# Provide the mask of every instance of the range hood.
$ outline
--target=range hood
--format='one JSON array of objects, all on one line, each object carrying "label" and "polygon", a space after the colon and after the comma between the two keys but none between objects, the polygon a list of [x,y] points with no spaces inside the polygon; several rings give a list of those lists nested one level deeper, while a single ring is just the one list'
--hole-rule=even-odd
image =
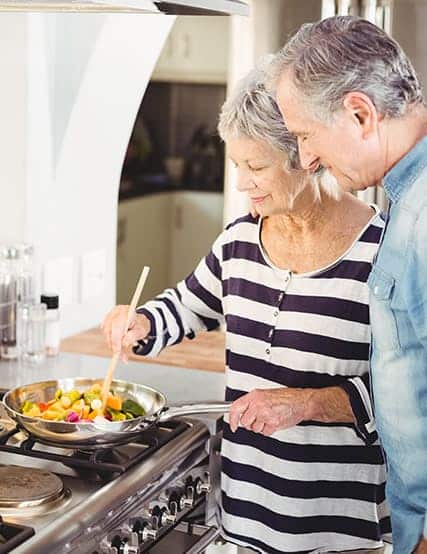
[{"label": "range hood", "polygon": [[113,0],[0,0],[0,11],[57,12],[78,12],[107,13],[150,13],[178,15],[249,15],[249,9],[246,3],[240,0]]}]

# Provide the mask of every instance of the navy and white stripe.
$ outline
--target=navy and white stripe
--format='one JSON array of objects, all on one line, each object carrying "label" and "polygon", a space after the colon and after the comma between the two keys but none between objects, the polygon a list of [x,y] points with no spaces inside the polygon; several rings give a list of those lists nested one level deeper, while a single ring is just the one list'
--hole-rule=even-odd
[{"label": "navy and white stripe", "polygon": [[346,254],[334,264],[317,272],[295,275],[273,266],[260,246],[260,223],[249,215],[232,223],[218,238],[209,254],[189,277],[139,309],[149,317],[152,325],[152,336],[136,350],[140,354],[157,355],[164,347],[179,342],[183,336],[192,337],[200,330],[211,330],[225,323],[226,337],[227,399],[234,400],[256,388],[341,386],[348,393],[357,421],[356,425],[306,422],[268,437],[241,429],[232,434],[225,417],[222,450],[222,522],[224,535],[233,542],[272,554],[340,551],[381,547],[384,538],[389,539],[390,524],[385,497],[385,466],[375,427],[369,393],[369,352],[370,334],[367,280],[383,229],[383,220],[376,214]]}]

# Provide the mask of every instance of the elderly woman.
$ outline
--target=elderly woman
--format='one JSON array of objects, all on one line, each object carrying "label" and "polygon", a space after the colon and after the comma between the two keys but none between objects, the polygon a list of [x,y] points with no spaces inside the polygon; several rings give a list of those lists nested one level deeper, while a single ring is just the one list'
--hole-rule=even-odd
[{"label": "elderly woman", "polygon": [[114,352],[133,345],[136,354],[156,356],[162,349],[202,330],[213,330],[226,323],[226,398],[234,403],[225,420],[222,447],[222,527],[224,536],[232,542],[259,552],[278,553],[371,551],[383,548],[383,537],[391,531],[384,497],[385,469],[373,419],[368,380],[370,335],[367,279],[384,224],[376,210],[347,193],[338,198],[331,180],[298,169],[296,143],[285,127],[276,103],[263,86],[264,72],[258,68],[242,81],[222,109],[219,128],[239,177],[238,189],[248,195],[253,213],[231,223],[214,243],[211,251],[188,278],[138,309],[129,328],[125,329],[127,306],[117,306],[107,316],[102,327]]}]

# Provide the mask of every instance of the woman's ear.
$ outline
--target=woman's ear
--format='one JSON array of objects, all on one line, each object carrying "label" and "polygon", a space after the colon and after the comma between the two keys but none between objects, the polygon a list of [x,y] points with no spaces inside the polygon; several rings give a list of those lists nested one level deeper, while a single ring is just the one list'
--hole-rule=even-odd
[{"label": "woman's ear", "polygon": [[375,106],[370,98],[366,94],[359,92],[349,92],[345,97],[343,101],[343,106],[347,113],[358,127],[361,133],[363,139],[369,138],[370,135],[376,131],[378,124],[380,118]]}]

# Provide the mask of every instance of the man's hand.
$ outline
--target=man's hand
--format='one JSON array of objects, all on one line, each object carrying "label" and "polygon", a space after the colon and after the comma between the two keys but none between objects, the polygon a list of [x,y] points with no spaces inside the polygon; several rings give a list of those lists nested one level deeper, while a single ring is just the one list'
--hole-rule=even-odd
[{"label": "man's hand", "polygon": [[231,405],[229,418],[231,430],[235,432],[239,425],[249,430],[266,435],[270,435],[279,430],[291,427],[306,419],[308,415],[308,407],[310,398],[313,393],[312,389],[301,389],[280,388],[276,389],[266,389],[264,390],[256,389],[238,399]]},{"label": "man's hand", "polygon": [[129,306],[125,305],[119,305],[112,309],[105,318],[101,326],[102,331],[111,350],[115,353],[124,351],[121,357],[123,361],[127,361],[128,357],[125,351],[139,340],[145,339],[150,332],[151,324],[146,315],[134,313],[131,320],[129,327],[125,329]]},{"label": "man's hand", "polygon": [[427,540],[426,538],[422,538],[418,544],[415,550],[414,549],[414,554],[427,554]]}]

